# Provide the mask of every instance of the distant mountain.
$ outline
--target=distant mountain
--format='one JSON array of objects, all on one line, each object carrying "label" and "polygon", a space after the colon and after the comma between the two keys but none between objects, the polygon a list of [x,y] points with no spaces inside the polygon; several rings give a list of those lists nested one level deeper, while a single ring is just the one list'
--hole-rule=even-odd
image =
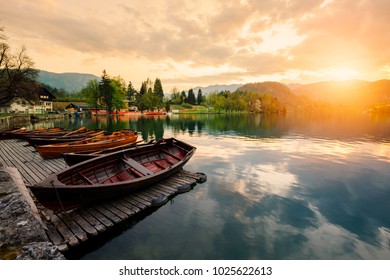
[{"label": "distant mountain", "polygon": [[197,94],[198,90],[200,89],[202,90],[202,94],[206,94],[206,95],[212,92],[216,92],[227,91],[233,92],[243,84],[233,84],[227,85],[223,84],[221,85],[212,85],[205,87],[197,87],[193,88],[194,93]]},{"label": "distant mountain", "polygon": [[327,81],[304,85],[293,90],[293,93],[299,96],[306,96],[314,100],[336,104],[351,105],[368,105],[376,103],[390,102],[390,80],[381,80],[372,82],[357,80],[349,80],[347,81]]},{"label": "distant mountain", "polygon": [[268,94],[279,99],[282,103],[287,106],[295,106],[298,101],[297,95],[293,94],[289,87],[281,83],[277,82],[258,82],[256,83],[249,83],[242,86],[237,89],[237,91],[243,91],[254,92],[262,94]]},{"label": "distant mountain", "polygon": [[302,84],[296,83],[291,83],[287,84],[284,84],[292,91],[293,91],[298,88],[302,86]]},{"label": "distant mountain", "polygon": [[68,92],[72,92],[81,90],[82,88],[86,86],[89,81],[95,79],[100,80],[101,78],[97,76],[91,74],[75,73],[56,73],[40,70],[39,71],[39,75],[37,79],[40,82],[48,85],[54,88],[63,89]]}]

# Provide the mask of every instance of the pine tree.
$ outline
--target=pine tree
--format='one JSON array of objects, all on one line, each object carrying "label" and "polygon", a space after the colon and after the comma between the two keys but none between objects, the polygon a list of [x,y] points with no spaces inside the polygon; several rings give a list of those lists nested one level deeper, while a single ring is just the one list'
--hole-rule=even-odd
[{"label": "pine tree", "polygon": [[137,92],[134,88],[131,82],[132,81],[130,81],[127,87],[126,97],[129,101],[129,103],[135,103],[135,100]]},{"label": "pine tree", "polygon": [[153,91],[156,96],[157,96],[157,100],[158,104],[156,104],[158,107],[162,106],[163,102],[164,94],[161,81],[159,78],[156,78],[154,85],[154,89]]},{"label": "pine tree", "polygon": [[198,90],[197,99],[197,104],[200,105],[203,103],[203,99],[202,90],[200,89]]},{"label": "pine tree", "polygon": [[181,94],[181,104],[188,102],[187,101],[187,97],[185,91],[182,91]]},{"label": "pine tree", "polygon": [[103,104],[105,105],[108,112],[108,113],[112,113],[113,106],[114,92],[111,85],[111,80],[105,70],[103,70],[103,71],[99,85],[100,96],[101,96]]},{"label": "pine tree", "polygon": [[147,92],[147,81],[143,81],[145,82],[142,82],[141,87],[139,92],[136,96],[136,104],[141,112],[145,110],[146,109],[145,102],[145,96]]},{"label": "pine tree", "polygon": [[190,89],[188,92],[187,103],[192,104],[190,105],[195,105],[196,101],[195,96],[193,90],[194,89]]}]

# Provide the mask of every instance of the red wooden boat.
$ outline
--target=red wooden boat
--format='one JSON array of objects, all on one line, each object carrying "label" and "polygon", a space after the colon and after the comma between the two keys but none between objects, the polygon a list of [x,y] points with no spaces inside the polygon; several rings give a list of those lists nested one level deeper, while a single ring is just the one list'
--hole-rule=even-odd
[{"label": "red wooden boat", "polygon": [[89,151],[104,148],[108,148],[136,142],[138,136],[136,131],[130,129],[114,132],[109,135],[99,136],[77,141],[62,143],[38,146],[35,147],[36,149],[43,158],[48,159],[56,158],[61,157],[63,153],[68,153],[78,151]]},{"label": "red wooden boat", "polygon": [[34,185],[29,187],[32,192],[40,203],[44,206],[57,212],[68,210],[89,204],[93,202],[105,200],[129,193],[141,188],[149,186],[166,178],[177,172],[185,165],[195,152],[196,148],[174,138],[162,139],[152,144],[147,144],[135,149],[133,148],[104,155],[76,164],[61,172],[52,175],[43,181]]}]

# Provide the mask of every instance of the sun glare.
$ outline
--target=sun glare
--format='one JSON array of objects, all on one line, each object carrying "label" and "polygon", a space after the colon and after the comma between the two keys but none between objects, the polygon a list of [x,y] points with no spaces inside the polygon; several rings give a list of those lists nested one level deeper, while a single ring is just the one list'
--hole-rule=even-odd
[{"label": "sun glare", "polygon": [[346,67],[337,67],[339,68],[335,68],[329,69],[327,74],[334,80],[345,80],[352,79],[356,77],[357,77],[358,73],[359,72],[354,69]]}]

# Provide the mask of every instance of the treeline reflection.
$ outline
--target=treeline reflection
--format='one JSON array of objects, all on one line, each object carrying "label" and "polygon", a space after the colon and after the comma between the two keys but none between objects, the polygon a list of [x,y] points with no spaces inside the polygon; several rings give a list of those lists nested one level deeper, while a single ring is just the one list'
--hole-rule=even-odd
[{"label": "treeline reflection", "polygon": [[[191,135],[236,135],[249,138],[277,138],[286,137],[290,134],[296,136],[340,140],[369,140],[390,141],[390,116],[361,114],[356,115],[328,114],[298,114],[283,115],[273,114],[269,115],[257,114],[207,115],[197,114],[146,117],[142,116],[131,117],[127,116],[102,116],[90,118],[71,118],[67,120],[50,121],[52,126],[60,126],[68,128],[77,128],[83,125],[89,128],[100,128],[112,131],[127,128],[135,129],[142,135],[142,139],[146,141],[154,138],[158,139],[164,137],[167,131],[175,133],[181,132]],[[42,123],[37,123],[33,127],[39,127]]]}]

